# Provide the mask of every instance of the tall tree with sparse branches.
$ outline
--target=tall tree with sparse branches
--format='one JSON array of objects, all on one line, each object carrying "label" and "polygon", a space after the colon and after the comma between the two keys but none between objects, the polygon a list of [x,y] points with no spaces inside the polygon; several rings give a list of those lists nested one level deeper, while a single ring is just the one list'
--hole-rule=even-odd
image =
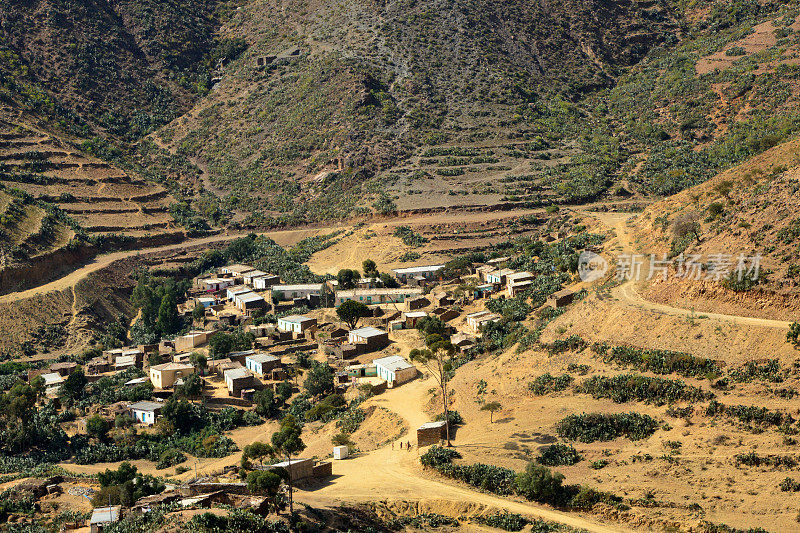
[{"label": "tall tree with sparse branches", "polygon": [[409,353],[411,360],[423,364],[431,373],[437,381],[442,396],[446,433],[447,446],[452,446],[450,438],[450,426],[449,407],[448,384],[452,370],[452,357],[456,350],[455,346],[447,339],[438,334],[434,334],[426,336],[426,349],[414,349]]}]

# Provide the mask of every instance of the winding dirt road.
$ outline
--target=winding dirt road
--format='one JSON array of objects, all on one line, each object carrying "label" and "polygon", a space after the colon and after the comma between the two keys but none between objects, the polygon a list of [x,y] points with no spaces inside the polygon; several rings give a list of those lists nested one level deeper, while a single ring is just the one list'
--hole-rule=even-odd
[{"label": "winding dirt road", "polygon": [[[594,533],[607,533],[630,531],[617,525],[605,525],[583,516],[561,512],[542,506],[516,499],[499,497],[450,482],[436,474],[423,471],[419,463],[418,449],[402,450],[395,444],[344,460],[334,462],[333,469],[334,477],[322,487],[297,492],[294,500],[317,506],[335,506],[370,501],[413,501],[446,507],[450,504],[474,504],[517,513],[528,517],[549,520]],[[431,419],[422,410],[429,397],[429,389],[436,386],[435,380],[429,376],[387,391],[369,402],[390,410],[404,418],[411,429],[412,435],[400,440],[415,443],[414,429]]]},{"label": "winding dirt road", "polygon": [[[613,288],[611,294],[621,305],[662,314],[689,318],[701,315],[710,319],[725,321],[744,326],[756,326],[789,330],[791,322],[709,312],[704,311],[700,313],[693,310],[675,307],[650,301],[644,298],[638,291],[637,285],[642,283],[635,280],[629,280]],[[619,253],[638,253],[631,237],[628,224],[634,215],[626,213],[607,213],[583,212],[583,214],[594,217],[616,233]]]},{"label": "winding dirt road", "polygon": [[[187,240],[179,243],[137,250],[116,252],[98,256],[90,262],[64,276],[52,281],[27,290],[0,295],[0,304],[5,304],[52,292],[71,288],[91,274],[108,267],[115,262],[141,255],[185,249],[233,240],[246,235],[247,233],[223,234],[203,238]],[[373,220],[371,224],[393,227],[406,224],[430,224],[457,223],[475,221],[489,221],[528,215],[542,210],[514,210],[516,211],[482,212],[449,212],[425,214],[416,214],[397,217],[390,220]],[[304,238],[351,227],[351,225],[333,224],[328,225],[263,232],[258,233],[271,238],[283,246],[292,246]]]},{"label": "winding dirt road", "polygon": [[[197,239],[193,239],[174,244],[136,250],[116,252],[97,256],[92,261],[60,278],[36,287],[23,291],[0,295],[0,304],[13,302],[52,292],[71,288],[91,274],[108,267],[115,263],[132,257],[168,251],[172,251],[234,240],[246,234],[235,234],[227,235],[223,234]],[[298,241],[307,236],[318,233],[324,229],[318,228],[276,231],[263,233],[278,242],[289,241]],[[329,231],[333,228],[328,228],[323,231]],[[294,242],[287,242],[288,245]]]}]

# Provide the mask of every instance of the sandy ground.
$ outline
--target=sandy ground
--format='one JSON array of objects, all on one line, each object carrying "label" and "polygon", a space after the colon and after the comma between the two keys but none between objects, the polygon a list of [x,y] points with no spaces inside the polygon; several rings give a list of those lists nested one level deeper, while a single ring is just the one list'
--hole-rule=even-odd
[{"label": "sandy ground", "polygon": [[[698,413],[689,422],[666,414],[667,407],[638,403],[618,404],[567,391],[543,397],[532,397],[526,388],[531,379],[544,372],[563,373],[570,362],[589,366],[588,375],[620,373],[593,356],[590,350],[551,357],[545,352],[513,350],[471,362],[459,370],[453,382],[453,402],[467,423],[456,432],[454,443],[467,462],[487,462],[520,470],[535,456],[541,446],[555,441],[555,423],[568,414],[595,411],[612,413],[634,411],[652,415],[666,424],[648,439],[634,442],[625,439],[593,444],[574,444],[586,459],[574,466],[556,468],[567,476],[566,482],[585,484],[631,498],[642,498],[650,490],[661,504],[654,508],[636,508],[607,524],[597,515],[566,514],[526,502],[486,495],[421,469],[416,449],[400,451],[396,440],[384,445],[371,435],[371,446],[347,460],[334,462],[334,477],[317,486],[298,491],[297,500],[319,506],[369,501],[418,502],[443,511],[468,502],[556,521],[590,531],[663,530],[665,524],[684,525],[706,519],[742,527],[764,526],[771,530],[797,531],[792,493],[781,493],[776,485],[792,471],[734,466],[734,455],[754,450],[762,454],[784,454],[796,452],[774,429],[756,435],[726,420],[713,421]],[[550,325],[541,339],[545,342],[564,335],[579,334],[591,341],[599,340],[680,350],[713,357],[731,365],[773,354],[787,363],[797,358],[787,351],[782,323],[729,315],[693,317],[691,311],[648,302],[629,284],[620,285],[608,295],[597,293],[574,306]],[[381,408],[375,420],[392,425],[385,434],[409,432],[399,440],[415,442],[413,429],[428,421],[438,405],[431,403],[436,381],[424,376],[367,401],[363,408]],[[796,400],[778,398],[763,383],[751,383],[717,395],[722,403],[762,405],[797,413]],[[609,247],[619,252],[633,247],[626,224],[628,214],[591,214],[618,235]],[[331,429],[311,426],[305,436],[309,456],[329,457]],[[503,407],[492,424],[476,402],[476,384],[481,378],[489,384],[488,399],[500,401]],[[274,422],[229,433],[239,447],[268,437],[277,428]],[[239,453],[222,459],[197,459],[198,474],[209,474],[239,462]],[[411,331],[395,335],[393,351],[404,354],[420,342]],[[671,460],[664,459],[669,441],[681,441],[681,451]],[[94,473],[112,465],[67,466],[71,469]],[[589,469],[589,462],[607,458],[610,465],[600,470]],[[709,381],[685,379],[686,383],[709,390]],[[135,462],[144,471],[159,474],[148,461]],[[652,459],[639,463],[632,458],[648,453]],[[688,507],[697,502],[703,510],[699,515]],[[800,383],[795,374],[785,384]],[[193,470],[179,477],[186,480],[194,475]],[[368,418],[364,428],[373,431]],[[194,458],[184,464],[194,468]],[[327,266],[317,257],[318,266]]]},{"label": "sandy ground", "polygon": [[[684,309],[646,300],[641,294],[642,289],[647,287],[647,282],[631,280],[614,287],[611,292],[612,296],[622,305],[642,310],[651,311],[663,314],[687,318],[697,316],[697,311],[693,309]],[[613,229],[616,235],[616,242],[612,242],[612,246],[621,253],[638,253],[632,240],[629,225],[632,215],[621,213],[586,213],[596,218]],[[792,321],[776,320],[703,311],[702,315],[708,319],[733,323],[739,325],[773,328],[788,330]]]}]

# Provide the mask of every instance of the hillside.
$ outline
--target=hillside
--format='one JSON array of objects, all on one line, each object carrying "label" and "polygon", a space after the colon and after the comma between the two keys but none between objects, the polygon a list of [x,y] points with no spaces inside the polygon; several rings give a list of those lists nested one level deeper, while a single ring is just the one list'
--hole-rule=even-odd
[{"label": "hillside", "polygon": [[220,44],[215,38],[219,2],[134,0],[75,2],[38,0],[31,2],[4,2],[0,11],[0,40],[3,44],[0,56],[0,92],[5,102],[10,101],[84,137],[100,134],[126,140],[135,140],[184,112],[196,97],[208,90],[215,47]]},{"label": "hillside", "polygon": [[120,247],[133,248],[183,239],[185,230],[177,225],[168,208],[175,200],[163,186],[130,176],[127,172],[79,149],[74,139],[31,125],[28,117],[11,108],[3,107],[0,111],[0,228],[2,259],[0,263],[0,293],[31,286],[67,272],[98,252]]},{"label": "hillside", "polygon": [[800,141],[795,140],[776,147],[695,187],[656,203],[646,209],[637,219],[638,245],[649,252],[692,255],[699,253],[707,263],[712,254],[731,254],[734,270],[739,255],[760,256],[761,276],[757,282],[726,280],[722,282],[671,279],[664,283],[655,283],[647,293],[648,298],[664,302],[681,302],[684,307],[694,306],[699,310],[738,310],[747,315],[792,320],[800,307],[800,266],[798,262],[798,237],[800,233],[800,220],[797,215],[800,210],[797,195],[800,185]]},{"label": "hillside", "polygon": [[[243,5],[223,28],[224,34],[244,38],[250,46],[245,54],[226,68],[221,83],[189,113],[155,134],[156,143],[199,164],[208,171],[202,187],[225,197],[228,208],[253,212],[252,223],[297,210],[299,216],[320,219],[343,216],[357,206],[371,211],[371,201],[390,185],[389,181],[412,179],[412,183],[392,187],[401,197],[415,192],[423,177],[438,183],[432,205],[481,203],[504,196],[485,190],[490,183],[524,162],[562,157],[572,141],[554,131],[544,132],[523,120],[520,114],[570,115],[577,112],[569,106],[559,110],[549,104],[552,98],[580,99],[583,94],[612,85],[619,70],[638,61],[653,46],[664,42],[676,29],[671,9],[661,2],[485,2],[481,1],[369,2],[273,2],[258,0]],[[470,184],[441,183],[464,173],[467,164],[477,171]],[[425,154],[428,145],[458,146]],[[468,198],[446,202],[448,190]],[[400,206],[406,208],[420,203],[415,199]]]}]

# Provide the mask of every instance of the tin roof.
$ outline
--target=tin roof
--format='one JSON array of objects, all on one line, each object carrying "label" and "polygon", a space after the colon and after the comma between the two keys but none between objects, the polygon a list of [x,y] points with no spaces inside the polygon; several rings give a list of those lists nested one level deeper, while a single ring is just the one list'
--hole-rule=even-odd
[{"label": "tin roof", "polygon": [[390,371],[404,370],[405,369],[411,368],[415,365],[413,365],[400,356],[395,355],[374,360],[373,362],[376,366],[380,366]]}]

